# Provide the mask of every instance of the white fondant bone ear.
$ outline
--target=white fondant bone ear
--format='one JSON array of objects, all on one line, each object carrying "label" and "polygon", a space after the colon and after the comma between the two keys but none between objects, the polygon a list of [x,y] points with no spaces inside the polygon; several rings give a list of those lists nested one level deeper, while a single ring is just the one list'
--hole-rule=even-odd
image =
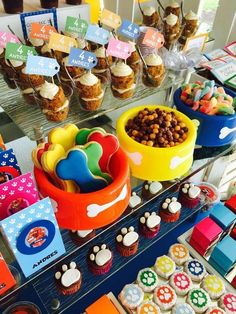
[{"label": "white fondant bone ear", "polygon": [[124,236],[123,241],[123,245],[127,247],[131,246],[133,244],[138,240],[139,236],[137,232],[133,231],[131,232],[129,232]]},{"label": "white fondant bone ear", "polygon": [[95,261],[98,266],[102,266],[106,264],[112,257],[111,251],[108,249],[103,249],[105,250],[100,250],[97,254],[95,258]]},{"label": "white fondant bone ear", "polygon": [[69,269],[62,275],[61,280],[61,284],[65,287],[69,287],[80,280],[81,275],[79,270],[75,268],[76,269]]}]

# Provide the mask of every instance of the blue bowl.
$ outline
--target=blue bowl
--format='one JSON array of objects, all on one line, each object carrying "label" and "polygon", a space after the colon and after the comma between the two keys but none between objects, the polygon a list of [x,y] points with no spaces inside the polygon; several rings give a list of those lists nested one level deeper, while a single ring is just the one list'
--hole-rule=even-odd
[{"label": "blue bowl", "polygon": [[[181,92],[181,88],[178,88],[174,94],[174,103],[177,109],[193,120],[193,119],[198,120],[200,124],[198,128],[196,144],[209,147],[220,146],[226,145],[232,143],[236,138],[236,114],[227,116],[221,115],[209,115],[201,113],[202,112],[192,110],[192,108],[185,104],[180,98]],[[236,97],[236,93],[226,88],[224,88],[227,94],[233,97]]]}]

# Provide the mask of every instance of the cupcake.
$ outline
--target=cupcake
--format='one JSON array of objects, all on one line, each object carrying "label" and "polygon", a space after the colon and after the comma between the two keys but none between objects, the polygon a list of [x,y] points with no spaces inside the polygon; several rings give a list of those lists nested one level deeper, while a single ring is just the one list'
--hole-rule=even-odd
[{"label": "cupcake", "polygon": [[70,295],[75,293],[80,289],[82,280],[82,275],[75,262],[71,261],[69,265],[65,264],[62,265],[61,269],[58,270],[55,274],[55,278],[57,286],[60,292],[64,295]]},{"label": "cupcake", "polygon": [[207,292],[200,288],[194,288],[189,291],[187,299],[187,303],[194,309],[195,313],[204,313],[209,307],[211,303],[210,300],[210,298]]},{"label": "cupcake", "polygon": [[207,310],[206,314],[226,314],[226,312],[222,309],[216,306],[212,307],[211,307]]},{"label": "cupcake", "polygon": [[176,268],[176,266],[172,259],[165,255],[164,255],[157,258],[154,266],[156,273],[161,277],[167,279],[175,272]]},{"label": "cupcake", "polygon": [[4,62],[2,62],[1,67],[1,72],[3,75],[4,80],[7,84],[9,88],[13,89],[17,88],[16,87],[15,79],[17,78],[18,74],[25,66],[26,65],[22,62],[24,61],[8,60],[4,59]]},{"label": "cupcake", "polygon": [[102,88],[101,81],[93,74],[89,71],[81,76],[76,83],[78,90],[80,101],[82,106],[85,110],[89,110],[93,111],[98,109],[101,105],[103,100],[104,92]]},{"label": "cupcake", "polygon": [[147,200],[148,200],[159,194],[159,193],[162,189],[163,188],[162,184],[158,181],[144,181],[142,188],[142,196]]},{"label": "cupcake", "polygon": [[156,273],[150,268],[145,268],[141,270],[140,270],[137,277],[137,284],[141,287],[144,292],[151,292],[157,287],[158,283],[158,277]]},{"label": "cupcake", "polygon": [[56,8],[58,7],[58,0],[40,0],[41,6],[41,7],[45,9]]},{"label": "cupcake", "polygon": [[4,310],[3,314],[40,314],[42,313],[37,305],[27,301],[20,301],[22,302],[18,302],[11,305],[5,310]]},{"label": "cupcake", "polygon": [[122,228],[119,232],[116,237],[116,248],[117,250],[121,255],[127,257],[136,254],[136,253],[138,249],[139,241],[139,237],[138,233],[134,231],[134,227],[130,226],[132,227],[126,228]]},{"label": "cupcake", "polygon": [[182,296],[184,296],[191,290],[192,286],[192,281],[190,277],[184,272],[175,272],[171,277],[169,283],[175,291],[177,295]]},{"label": "cupcake", "polygon": [[214,275],[208,275],[203,279],[202,283],[202,287],[209,295],[212,300],[214,300],[220,298],[225,292],[225,287],[223,282],[218,276]]},{"label": "cupcake", "polygon": [[92,70],[92,71],[95,75],[98,74],[100,79],[101,79],[102,83],[106,83],[108,79],[108,70],[109,68],[112,64],[112,56],[107,56],[106,54],[106,50],[104,46],[100,46],[102,47],[97,48],[94,52],[97,58],[97,64]]},{"label": "cupcake", "polygon": [[188,261],[190,257],[189,255],[189,251],[186,246],[183,245],[183,244],[175,243],[177,244],[173,244],[169,249],[169,255],[172,260],[177,264],[175,265],[181,266],[187,261]]},{"label": "cupcake", "polygon": [[201,189],[197,186],[192,183],[184,183],[180,188],[178,200],[180,201],[183,206],[190,208],[194,208],[199,204],[200,200]]},{"label": "cupcake", "polygon": [[170,14],[173,14],[177,16],[178,18],[180,14],[180,7],[179,3],[174,1],[175,0],[172,0],[169,5],[165,8],[165,12],[164,15],[167,16]]},{"label": "cupcake", "polygon": [[11,14],[15,14],[23,12],[23,0],[2,0],[2,1],[4,8],[5,12]]},{"label": "cupcake", "polygon": [[135,86],[136,86],[134,82],[134,73],[131,67],[126,64],[123,62],[118,62],[118,63],[111,67],[111,89],[114,96],[115,97],[125,99],[132,97],[134,93]]},{"label": "cupcake", "polygon": [[194,310],[192,308],[189,304],[183,303],[177,303],[173,309],[172,310],[171,314],[195,314]]},{"label": "cupcake", "polygon": [[165,45],[168,50],[172,44],[174,44],[177,39],[178,39],[180,31],[180,23],[178,18],[179,17],[175,15],[171,13],[165,18],[164,25],[164,31]]},{"label": "cupcake", "polygon": [[161,204],[159,212],[159,214],[161,218],[164,222],[174,222],[178,220],[180,216],[181,208],[182,207],[180,203],[178,202],[176,197],[172,197],[170,200],[170,198],[166,198]]},{"label": "cupcake", "polygon": [[68,65],[68,61],[69,57],[67,56],[61,60],[60,75],[61,80],[65,82],[69,82],[76,77],[80,77],[81,75],[85,73],[85,70],[82,68],[75,66],[70,66]]},{"label": "cupcake", "polygon": [[227,293],[220,298],[219,305],[227,314],[235,314],[236,310],[236,294],[231,293]]},{"label": "cupcake", "polygon": [[46,43],[41,47],[40,54],[45,57],[52,58],[53,56],[53,52],[49,47],[48,43]]},{"label": "cupcake", "polygon": [[142,204],[142,200],[140,196],[137,194],[135,193],[137,192],[132,192],[131,196],[130,197],[128,206],[126,211],[127,213],[131,211],[132,211],[137,208]]},{"label": "cupcake", "polygon": [[26,45],[31,46],[33,46],[37,52],[39,55],[41,51],[41,50],[44,45],[45,41],[44,43],[44,40],[37,38],[28,38],[26,42]]},{"label": "cupcake", "polygon": [[158,25],[159,19],[159,15],[155,8],[152,6],[145,6],[143,10],[143,25],[151,27],[156,27]]},{"label": "cupcake", "polygon": [[[147,68],[145,66],[143,69],[143,75],[142,77],[144,85],[148,86],[152,86],[156,87],[160,86],[163,80],[165,73],[165,69],[161,57],[154,53],[152,53],[148,55],[144,58]],[[151,75],[151,80],[150,78]]]},{"label": "cupcake", "polygon": [[185,263],[184,268],[184,270],[190,277],[194,282],[201,282],[201,281],[204,277],[206,275],[206,271],[204,265],[199,261],[195,259],[193,259]]},{"label": "cupcake", "polygon": [[44,76],[40,75],[28,74],[26,72],[26,67],[25,67],[20,71],[19,71],[18,75],[19,85],[23,91],[23,89],[38,87],[44,84],[45,81]]},{"label": "cupcake", "polygon": [[137,314],[161,314],[161,312],[159,308],[156,304],[151,301],[146,301],[142,303],[137,309]]},{"label": "cupcake", "polygon": [[89,230],[71,230],[70,233],[73,240],[75,242],[79,245],[80,245],[87,242],[89,240],[93,238],[96,234],[95,230],[91,230],[93,229]]},{"label": "cupcake", "polygon": [[112,265],[113,256],[112,251],[105,245],[107,244],[103,244],[99,245],[96,245],[92,247],[89,251],[87,258],[88,267],[91,272],[95,275],[102,275],[106,273],[111,269]]},{"label": "cupcake", "polygon": [[141,305],[143,301],[144,297],[144,293],[140,287],[136,284],[126,284],[120,293],[119,295],[119,299],[124,307],[128,310],[133,310],[137,309],[137,307]]},{"label": "cupcake", "polygon": [[131,45],[132,49],[131,55],[126,59],[126,62],[132,69],[136,78],[137,78],[138,75],[141,69],[141,60],[139,55],[135,47],[136,44],[135,43],[130,41],[129,44]]},{"label": "cupcake", "polygon": [[139,229],[141,234],[145,237],[150,239],[156,236],[158,233],[160,229],[160,225],[161,219],[156,213],[157,212],[146,212],[140,217],[139,222]]},{"label": "cupcake", "polygon": [[39,94],[38,99],[43,112],[48,120],[53,121],[62,121],[66,119],[69,111],[69,100],[67,99],[61,86],[57,86],[56,84],[45,81],[45,82],[41,87],[39,91]]},{"label": "cupcake", "polygon": [[171,310],[171,309],[175,304],[177,300],[177,297],[175,291],[168,285],[162,284],[164,285],[160,285],[155,289],[153,297],[154,298],[154,302],[159,306],[161,310],[166,311]]},{"label": "cupcake", "polygon": [[41,87],[42,86],[37,86],[39,87],[30,88],[26,88],[21,90],[21,93],[26,102],[27,103],[31,105],[33,105],[37,104],[37,101],[35,97],[35,93],[38,93]]},{"label": "cupcake", "polygon": [[192,11],[191,11],[187,14],[186,14],[183,20],[184,27],[180,37],[179,40],[180,43],[184,45],[186,42],[186,40],[192,36],[194,36],[197,30],[198,26],[198,16]]}]

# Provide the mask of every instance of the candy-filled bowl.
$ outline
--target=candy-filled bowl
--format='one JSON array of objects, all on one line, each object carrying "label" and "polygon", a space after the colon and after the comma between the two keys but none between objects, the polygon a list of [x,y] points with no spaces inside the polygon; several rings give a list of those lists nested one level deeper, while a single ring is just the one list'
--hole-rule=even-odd
[{"label": "candy-filled bowl", "polygon": [[[236,114],[226,115],[208,115],[199,111],[194,111],[191,107],[186,104],[180,99],[181,93],[181,87],[175,91],[174,97],[174,103],[177,109],[183,113],[191,119],[199,121],[196,144],[208,147],[221,146],[229,144],[233,142],[236,138]],[[232,97],[236,97],[236,93],[228,89],[224,88],[225,92]]]},{"label": "candy-filled bowl", "polygon": [[[193,122],[183,114],[169,107],[156,105],[148,105],[132,108],[121,115],[117,122],[117,134],[121,146],[128,156],[132,175],[135,177],[145,180],[163,181],[175,179],[185,174],[191,167],[193,159],[193,154],[196,137],[196,128]],[[136,141],[127,134],[126,128],[128,121],[135,118],[139,112],[146,108],[149,110],[154,110],[159,109],[168,113],[172,113],[181,120],[188,129],[187,138],[181,143],[172,147],[150,147]]]},{"label": "candy-filled bowl", "polygon": [[128,206],[131,190],[130,186],[129,165],[127,157],[121,148],[110,158],[109,169],[114,181],[103,189],[95,192],[87,193],[72,193],[61,190],[51,183],[47,175],[41,170],[35,167],[34,172],[39,191],[42,197],[50,196],[50,197],[55,210],[55,214],[60,227],[73,230],[81,230],[96,229],[110,224],[119,218]]}]

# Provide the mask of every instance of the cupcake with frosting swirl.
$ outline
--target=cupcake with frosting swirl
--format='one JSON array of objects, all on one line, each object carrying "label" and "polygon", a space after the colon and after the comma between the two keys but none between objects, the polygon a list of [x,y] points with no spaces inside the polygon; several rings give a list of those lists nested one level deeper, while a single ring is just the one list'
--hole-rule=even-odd
[{"label": "cupcake with frosting swirl", "polygon": [[135,85],[136,87],[135,82],[134,73],[131,67],[123,62],[117,62],[111,69],[111,89],[114,96],[118,98],[125,99],[132,97],[134,93]]},{"label": "cupcake with frosting swirl", "polygon": [[[144,59],[147,66],[147,68],[144,67],[143,70],[143,81],[144,85],[149,86],[153,86],[157,87],[160,86],[163,80],[165,72],[165,68],[162,60],[160,56],[154,53],[147,55]],[[151,80],[149,79],[150,75],[152,79]]]},{"label": "cupcake with frosting swirl", "polygon": [[180,24],[178,16],[174,14],[170,13],[165,19],[164,24],[164,31],[165,45],[167,49],[178,39],[180,32]]},{"label": "cupcake with frosting swirl", "polygon": [[143,25],[151,27],[156,27],[158,25],[159,19],[159,15],[155,8],[152,6],[145,6],[143,12]]}]

